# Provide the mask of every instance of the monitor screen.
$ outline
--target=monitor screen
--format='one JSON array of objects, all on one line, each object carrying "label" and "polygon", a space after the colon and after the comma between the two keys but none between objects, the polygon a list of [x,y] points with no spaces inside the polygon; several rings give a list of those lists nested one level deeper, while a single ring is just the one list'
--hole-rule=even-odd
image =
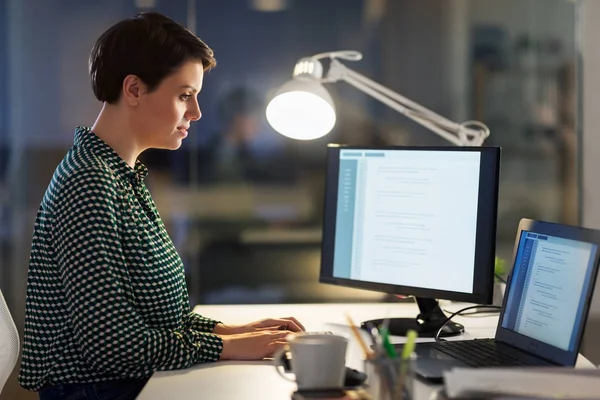
[{"label": "monitor screen", "polygon": [[588,293],[597,254],[597,245],[591,243],[522,230],[513,268],[509,293],[506,303],[501,326],[512,331],[566,351],[575,351]]},{"label": "monitor screen", "polygon": [[380,291],[388,293],[482,303],[492,302],[500,151],[498,147],[386,147],[372,148],[329,145],[328,152],[322,252],[320,282]]},{"label": "monitor screen", "polygon": [[495,337],[498,340],[561,365],[575,365],[593,295],[599,263],[600,231],[586,228],[533,220],[523,218],[520,222],[514,249],[513,266],[508,282],[507,290]]}]

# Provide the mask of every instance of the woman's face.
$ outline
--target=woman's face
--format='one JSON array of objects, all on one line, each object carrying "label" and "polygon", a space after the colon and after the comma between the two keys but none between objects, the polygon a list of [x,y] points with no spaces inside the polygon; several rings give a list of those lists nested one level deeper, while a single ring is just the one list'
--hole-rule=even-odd
[{"label": "woman's face", "polygon": [[174,150],[180,147],[183,139],[187,136],[190,123],[197,120],[201,117],[197,96],[202,87],[203,79],[203,66],[201,61],[192,60],[185,63],[175,72],[165,78],[153,92],[142,91],[139,100],[139,104],[132,116],[135,120],[132,125],[136,127],[136,135],[139,146],[145,149],[150,148],[169,149]]}]

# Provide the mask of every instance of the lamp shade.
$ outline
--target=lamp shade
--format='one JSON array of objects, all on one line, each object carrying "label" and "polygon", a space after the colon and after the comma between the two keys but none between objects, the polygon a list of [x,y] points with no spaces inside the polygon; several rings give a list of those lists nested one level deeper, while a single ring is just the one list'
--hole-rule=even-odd
[{"label": "lamp shade", "polygon": [[267,120],[276,131],[283,135],[294,139],[307,140],[315,139],[323,136],[330,132],[335,125],[336,117],[333,100],[325,88],[319,82],[300,80],[293,80],[286,83],[279,88],[268,105],[266,111]]}]

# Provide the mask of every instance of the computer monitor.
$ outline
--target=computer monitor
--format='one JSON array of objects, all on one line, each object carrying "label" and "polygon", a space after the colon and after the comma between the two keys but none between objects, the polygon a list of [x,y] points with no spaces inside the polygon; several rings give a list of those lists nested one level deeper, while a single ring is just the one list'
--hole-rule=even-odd
[{"label": "computer monitor", "polygon": [[[392,318],[389,323],[390,333],[403,336],[408,329],[416,329],[421,336],[433,336],[446,319],[436,299],[443,299],[484,304],[491,304],[493,295],[496,230],[500,159],[500,147],[361,147],[330,144],[327,149],[326,181],[320,282],[402,295],[415,296],[421,313],[415,318]],[[465,329],[459,324],[449,324],[441,336],[457,335]],[[381,324],[381,318],[361,323],[362,328]]]}]

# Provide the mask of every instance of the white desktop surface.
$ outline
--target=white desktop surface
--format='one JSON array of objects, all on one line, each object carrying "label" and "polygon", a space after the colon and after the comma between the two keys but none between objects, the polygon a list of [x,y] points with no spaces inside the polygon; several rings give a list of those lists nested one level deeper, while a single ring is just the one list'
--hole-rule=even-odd
[{"label": "white desktop surface", "polygon": [[[270,361],[243,362],[228,361],[196,365],[188,369],[155,373],[140,394],[137,400],[188,399],[228,400],[233,399],[289,400],[292,393],[296,388],[295,384],[280,377]],[[330,331],[348,336],[347,366],[361,370],[363,357],[359,346],[354,339],[345,321],[345,313],[349,314],[356,324],[368,319],[391,317],[415,317],[418,312],[417,304],[405,303],[374,303],[372,304],[298,304],[197,306],[194,311],[204,316],[222,321],[227,324],[241,324],[269,317],[295,317],[310,331]],[[476,316],[462,317],[455,317],[456,322],[462,323],[465,327],[465,334],[451,338],[457,340],[494,337],[499,314],[480,314]],[[417,380],[415,387],[415,400],[428,399],[432,391],[439,386],[429,385]],[[456,311],[466,305],[454,303],[442,303],[442,308]],[[578,361],[578,366],[592,366],[592,364],[580,355]],[[401,343],[405,339],[401,337],[392,337],[394,343]],[[419,341],[433,340],[424,338]]]}]

